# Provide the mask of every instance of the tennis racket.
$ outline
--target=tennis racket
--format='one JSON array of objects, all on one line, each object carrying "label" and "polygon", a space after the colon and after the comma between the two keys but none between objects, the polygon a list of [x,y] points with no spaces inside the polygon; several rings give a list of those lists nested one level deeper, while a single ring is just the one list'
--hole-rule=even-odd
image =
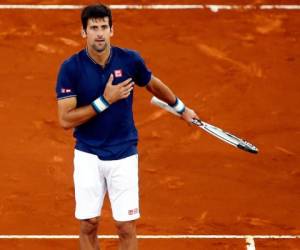
[{"label": "tennis racket", "polygon": [[[192,121],[192,125],[193,124],[221,140],[233,146],[250,153],[254,153],[254,154],[258,153],[258,149],[253,145],[245,140],[239,138],[217,127],[203,121],[197,120],[199,119],[195,119]],[[175,110],[166,103],[158,98],[153,96],[151,100],[151,103],[155,105],[168,111],[177,116],[180,116]]]}]

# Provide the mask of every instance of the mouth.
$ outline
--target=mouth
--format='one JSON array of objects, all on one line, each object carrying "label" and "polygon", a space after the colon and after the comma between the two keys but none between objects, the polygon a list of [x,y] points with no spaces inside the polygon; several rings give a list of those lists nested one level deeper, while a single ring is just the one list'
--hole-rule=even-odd
[{"label": "mouth", "polygon": [[103,39],[96,39],[95,41],[98,43],[104,43],[106,41]]}]

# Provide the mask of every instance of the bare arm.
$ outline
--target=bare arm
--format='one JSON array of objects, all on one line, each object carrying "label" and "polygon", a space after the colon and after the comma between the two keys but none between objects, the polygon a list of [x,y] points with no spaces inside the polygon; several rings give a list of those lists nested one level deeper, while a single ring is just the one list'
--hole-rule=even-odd
[{"label": "bare arm", "polygon": [[[152,76],[150,82],[148,83],[146,87],[149,92],[150,92],[155,96],[171,105],[175,104],[176,100],[176,96],[168,86],[161,81],[161,80],[154,76]],[[190,123],[193,119],[199,119],[199,118],[195,112],[191,109],[187,107],[186,107],[184,112],[182,114],[182,118],[186,121]]]},{"label": "bare arm", "polygon": [[64,99],[58,100],[58,117],[60,125],[65,129],[68,129],[73,128],[82,124],[90,119],[96,115],[98,114],[96,112],[91,105],[83,106],[85,107],[76,108],[77,102],[76,96]]},{"label": "bare arm", "polygon": [[149,92],[150,92],[155,96],[169,104],[172,105],[174,104],[176,100],[176,96],[175,95],[170,88],[159,79],[157,77],[153,76],[152,76],[150,81],[147,85],[146,87]]}]

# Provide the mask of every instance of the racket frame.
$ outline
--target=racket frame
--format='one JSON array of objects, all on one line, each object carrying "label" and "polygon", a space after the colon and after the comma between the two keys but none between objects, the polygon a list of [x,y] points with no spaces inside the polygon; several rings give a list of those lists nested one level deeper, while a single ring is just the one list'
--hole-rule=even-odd
[{"label": "racket frame", "polygon": [[[219,128],[208,123],[200,120],[198,119],[193,119],[192,124],[193,124],[219,139],[231,145],[247,152],[256,154],[258,151],[257,147],[247,141],[236,136]],[[161,100],[154,96],[153,96],[151,100],[151,103],[166,110],[167,111],[179,117],[181,116],[181,115],[177,113],[174,109],[165,102]]]}]

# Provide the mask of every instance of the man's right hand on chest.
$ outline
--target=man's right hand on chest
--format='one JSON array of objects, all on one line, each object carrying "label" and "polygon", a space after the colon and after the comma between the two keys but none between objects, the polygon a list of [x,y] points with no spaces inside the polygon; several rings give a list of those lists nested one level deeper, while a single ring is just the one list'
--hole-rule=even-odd
[{"label": "man's right hand on chest", "polygon": [[110,106],[111,105],[119,100],[127,98],[130,94],[133,89],[134,85],[134,82],[132,82],[132,78],[129,78],[122,82],[116,85],[112,84],[114,78],[112,73],[109,78],[104,91],[103,96],[101,96],[94,101],[93,101],[92,105],[96,112],[100,113]]},{"label": "man's right hand on chest", "polygon": [[133,90],[134,82],[132,82],[132,78],[129,78],[122,82],[116,85],[114,85],[112,84],[113,80],[113,74],[111,74],[105,88],[103,96],[107,101],[110,105],[111,104],[121,99],[123,99],[127,98],[130,94],[131,91]]}]

